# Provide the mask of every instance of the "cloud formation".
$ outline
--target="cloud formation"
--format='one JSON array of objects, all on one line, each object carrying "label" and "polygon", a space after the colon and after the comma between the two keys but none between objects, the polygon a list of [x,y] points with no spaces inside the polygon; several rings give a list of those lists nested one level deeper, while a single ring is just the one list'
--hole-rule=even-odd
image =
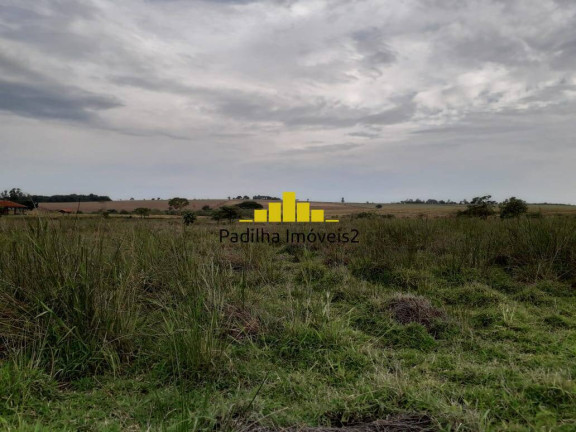
[{"label": "cloud formation", "polygon": [[[37,193],[96,192],[120,197],[183,194],[190,196],[218,196],[259,193],[274,195],[288,188],[302,188],[303,194],[320,199],[337,199],[347,193],[348,199],[386,201],[416,196],[459,199],[479,193],[492,193],[500,198],[514,194],[529,199],[576,202],[576,180],[569,163],[576,155],[570,140],[576,131],[573,119],[576,106],[576,3],[562,0],[408,0],[404,2],[292,0],[83,0],[40,0],[33,2],[0,0],[0,130],[4,138],[0,153],[30,168],[26,172],[16,166],[0,173],[3,187],[18,186]],[[68,179],[88,173],[106,173],[72,185],[86,189],[74,191]]]}]

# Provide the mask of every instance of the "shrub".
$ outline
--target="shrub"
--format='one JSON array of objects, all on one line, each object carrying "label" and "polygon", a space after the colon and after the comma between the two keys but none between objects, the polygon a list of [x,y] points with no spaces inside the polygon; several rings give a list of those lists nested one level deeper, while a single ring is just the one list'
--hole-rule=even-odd
[{"label": "shrub", "polygon": [[141,208],[136,208],[133,212],[133,213],[138,215],[142,218],[150,216],[151,212],[152,212],[151,209],[147,208],[145,208],[139,207]]},{"label": "shrub", "polygon": [[192,224],[196,221],[196,216],[194,212],[190,211],[185,211],[182,216],[183,221],[186,226],[188,226]]},{"label": "shrub", "polygon": [[500,210],[500,219],[513,218],[518,218],[523,214],[527,213],[528,209],[526,202],[522,200],[515,197],[512,197],[502,202],[499,206]]},{"label": "shrub", "polygon": [[264,207],[263,206],[255,201],[243,201],[243,202],[236,205],[236,207],[243,209],[261,209]]},{"label": "shrub", "polygon": [[239,219],[241,215],[238,207],[234,206],[224,206],[214,211],[212,215],[212,219],[219,221],[223,219],[227,219],[230,223],[231,222],[236,219]]},{"label": "shrub", "polygon": [[494,207],[497,202],[490,200],[491,195],[487,195],[480,197],[474,197],[471,202],[467,205],[467,209],[457,212],[458,216],[465,216],[487,218],[495,213]]}]

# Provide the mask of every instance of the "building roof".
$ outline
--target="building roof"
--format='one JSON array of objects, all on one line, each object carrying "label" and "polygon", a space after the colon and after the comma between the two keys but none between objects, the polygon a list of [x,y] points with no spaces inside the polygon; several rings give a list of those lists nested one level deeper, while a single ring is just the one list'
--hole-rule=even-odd
[{"label": "building roof", "polygon": [[27,206],[10,201],[4,200],[0,200],[0,208],[27,208]]}]

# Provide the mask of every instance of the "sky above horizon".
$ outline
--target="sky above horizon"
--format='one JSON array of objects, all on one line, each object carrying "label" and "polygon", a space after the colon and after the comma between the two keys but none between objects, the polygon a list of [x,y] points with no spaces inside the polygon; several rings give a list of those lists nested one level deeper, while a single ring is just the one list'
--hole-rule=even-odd
[{"label": "sky above horizon", "polygon": [[391,202],[409,198],[461,199],[490,194],[499,201],[513,195],[531,202],[576,203],[576,0],[264,0],[0,0],[0,183],[0,190],[18,187],[33,194],[97,193],[117,199],[183,196],[201,198],[262,194],[278,196],[285,190],[297,191],[298,197],[320,200]]}]

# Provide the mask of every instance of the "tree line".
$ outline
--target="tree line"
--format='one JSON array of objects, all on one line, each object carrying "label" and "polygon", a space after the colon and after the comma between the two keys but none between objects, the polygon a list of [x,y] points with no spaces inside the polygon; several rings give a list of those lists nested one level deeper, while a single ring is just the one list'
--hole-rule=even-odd
[{"label": "tree line", "polygon": [[7,200],[24,205],[31,209],[36,208],[38,203],[57,202],[77,202],[112,201],[109,196],[105,196],[93,194],[89,194],[85,195],[81,194],[53,195],[49,196],[43,195],[33,195],[25,192],[18,188],[11,188],[13,189],[0,191],[0,199]]}]

